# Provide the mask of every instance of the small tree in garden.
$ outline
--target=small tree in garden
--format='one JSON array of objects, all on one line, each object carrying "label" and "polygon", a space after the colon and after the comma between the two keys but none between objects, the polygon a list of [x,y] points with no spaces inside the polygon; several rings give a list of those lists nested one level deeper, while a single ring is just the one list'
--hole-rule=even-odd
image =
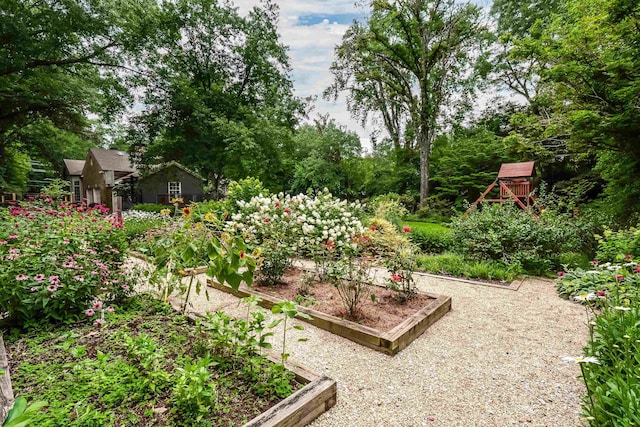
[{"label": "small tree in garden", "polygon": [[287,269],[291,266],[291,262],[290,258],[294,253],[289,242],[276,238],[263,241],[262,247],[262,256],[258,266],[258,275],[260,282],[269,285],[276,285],[282,278]]},{"label": "small tree in garden", "polygon": [[388,252],[385,258],[385,265],[391,276],[387,281],[387,287],[397,293],[397,297],[400,302],[404,302],[414,296],[416,291],[415,284],[412,274],[416,269],[416,264],[414,251],[412,245],[408,244],[396,247],[394,251]]},{"label": "small tree in garden", "polygon": [[360,308],[362,304],[370,294],[370,287],[372,283],[370,272],[371,267],[363,260],[352,256],[348,256],[332,264],[328,270],[328,275],[329,279],[337,289],[346,312],[347,317],[353,319],[357,319],[361,317]]}]

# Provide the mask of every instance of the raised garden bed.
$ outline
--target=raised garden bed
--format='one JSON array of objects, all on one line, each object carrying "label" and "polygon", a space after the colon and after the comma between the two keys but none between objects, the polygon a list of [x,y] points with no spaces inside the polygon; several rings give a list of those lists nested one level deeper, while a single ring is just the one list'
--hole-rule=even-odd
[{"label": "raised garden bed", "polygon": [[[361,319],[359,323],[344,319],[337,310],[342,306],[340,300],[326,289],[315,289],[316,296],[329,296],[331,302],[316,300],[318,307],[300,305],[299,310],[311,317],[299,319],[326,330],[383,353],[394,355],[405,348],[428,328],[451,309],[451,297],[419,292],[415,301],[404,306],[399,304],[393,308],[388,300],[389,296],[385,294],[386,289],[374,286],[372,291],[376,294],[377,305],[370,301],[362,311],[372,313],[381,319]],[[262,299],[260,305],[268,309],[285,299],[293,300],[292,289],[295,285],[290,276],[297,276],[290,271],[283,282],[290,288],[284,286],[264,287],[258,286],[248,287],[244,284],[236,291],[227,286],[208,279],[208,284],[214,288],[241,298],[254,295]],[[369,326],[363,323],[376,324],[375,320],[381,320],[382,328]],[[375,314],[375,310],[389,309],[386,313]],[[416,306],[416,301],[424,303]]]},{"label": "raised garden bed", "polygon": [[[286,371],[272,369],[280,361],[271,355],[259,365],[267,368],[263,375],[254,361],[250,372],[262,379],[261,386],[255,389],[251,381],[247,382],[247,365],[240,371],[238,365],[243,359],[228,359],[214,347],[201,348],[207,342],[206,329],[197,330],[191,319],[158,308],[158,303],[146,303],[141,314],[109,315],[102,327],[94,330],[89,324],[65,327],[49,332],[29,334],[7,344],[15,390],[18,395],[24,395],[30,401],[49,400],[49,407],[37,417],[56,425],[65,425],[83,420],[102,425],[181,425],[188,420],[191,425],[300,426],[304,426],[336,403],[336,381],[290,363],[286,364]],[[201,393],[189,394],[195,388],[202,388],[202,393],[215,392],[214,403],[198,402],[213,407],[205,411],[192,400]],[[216,387],[212,389],[201,383],[203,372],[195,369],[204,359],[208,368],[207,385],[211,380]],[[292,389],[284,399],[276,387],[283,385],[282,381],[289,382]],[[209,348],[213,364],[209,363]]]}]

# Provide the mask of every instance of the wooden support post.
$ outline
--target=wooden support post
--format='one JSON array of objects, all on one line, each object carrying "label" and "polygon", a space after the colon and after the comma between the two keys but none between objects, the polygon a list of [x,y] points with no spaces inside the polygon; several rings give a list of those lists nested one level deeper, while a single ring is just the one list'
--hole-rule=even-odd
[{"label": "wooden support post", "polygon": [[494,188],[498,181],[497,178],[493,183],[488,186],[488,187],[479,197],[470,207],[465,213],[464,216],[468,215],[473,208],[477,206],[477,204],[481,202],[488,193]]},{"label": "wooden support post", "polygon": [[4,421],[10,409],[13,407],[14,399],[9,372],[8,358],[7,357],[2,335],[0,333],[0,370],[4,371],[4,375],[0,375],[0,424]]}]

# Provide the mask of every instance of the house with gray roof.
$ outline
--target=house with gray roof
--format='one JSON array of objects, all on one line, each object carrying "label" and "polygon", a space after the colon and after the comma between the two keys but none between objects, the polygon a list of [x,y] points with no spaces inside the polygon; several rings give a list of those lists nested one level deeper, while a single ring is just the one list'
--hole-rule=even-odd
[{"label": "house with gray roof", "polygon": [[90,148],[85,160],[76,160],[64,159],[64,176],[70,183],[70,189],[73,201],[80,201],[85,198],[88,204],[102,204],[115,211],[130,207],[136,203],[156,203],[169,205],[174,198],[183,198],[185,202],[203,200],[204,194],[203,186],[205,181],[201,176],[174,161],[150,167],[148,173],[141,177],[137,168],[132,164],[127,153],[116,149]]}]

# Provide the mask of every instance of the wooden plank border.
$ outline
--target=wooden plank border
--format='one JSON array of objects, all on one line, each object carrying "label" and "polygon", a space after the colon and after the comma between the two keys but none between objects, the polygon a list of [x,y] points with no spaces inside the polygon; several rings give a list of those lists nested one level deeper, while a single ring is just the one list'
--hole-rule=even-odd
[{"label": "wooden plank border", "polygon": [[468,279],[451,276],[441,275],[417,271],[413,272],[414,275],[436,278],[440,279],[460,282],[468,284],[478,285],[514,291],[517,291],[527,278],[516,279],[508,285],[500,285],[488,282],[479,281]]},{"label": "wooden plank border", "polygon": [[[451,308],[451,298],[447,296],[423,293],[433,299],[430,303],[391,330],[386,332],[326,314],[308,307],[299,306],[298,310],[310,316],[310,319],[298,318],[301,320],[365,346],[392,356],[398,353],[424,332],[430,326],[446,314]],[[208,285],[223,292],[242,298],[254,295],[262,299],[260,306],[269,309],[282,300],[244,286],[236,291],[229,286],[207,279]]]}]

